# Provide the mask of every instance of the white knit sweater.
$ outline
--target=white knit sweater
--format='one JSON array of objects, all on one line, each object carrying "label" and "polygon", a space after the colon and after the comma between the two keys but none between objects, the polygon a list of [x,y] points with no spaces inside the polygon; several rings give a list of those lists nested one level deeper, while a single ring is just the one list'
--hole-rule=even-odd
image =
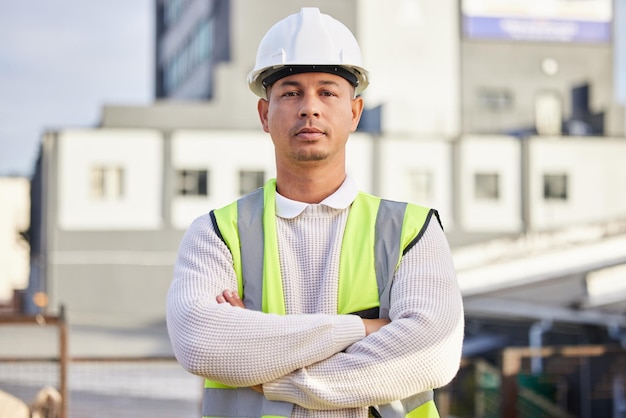
[{"label": "white knit sweater", "polygon": [[395,276],[391,296],[390,324],[366,337],[361,319],[353,315],[337,315],[337,289],[340,247],[349,208],[339,209],[320,204],[308,206],[299,216],[288,219],[277,216],[279,251],[287,316],[267,314],[216,303],[216,296],[226,289],[238,289],[230,251],[216,234],[207,214],[194,221],[182,241],[167,302],[167,324],[175,355],[182,366],[192,373],[233,386],[248,386],[262,383],[266,398],[295,403],[293,417],[368,417],[367,405],[382,404],[447,384],[458,371],[463,337],[463,307],[448,244],[441,227],[433,217],[420,241],[403,258]]}]

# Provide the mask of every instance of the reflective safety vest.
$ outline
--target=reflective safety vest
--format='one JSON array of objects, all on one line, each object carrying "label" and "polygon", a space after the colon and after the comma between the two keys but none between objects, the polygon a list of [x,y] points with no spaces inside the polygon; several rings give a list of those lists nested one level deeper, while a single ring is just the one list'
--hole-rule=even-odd
[{"label": "reflective safety vest", "polygon": [[[410,204],[385,200],[360,192],[351,207],[346,224],[340,255],[338,294],[338,314],[356,314],[366,318],[389,318],[391,281],[403,255],[419,241],[433,215],[439,220],[436,210]],[[275,215],[276,182],[273,178],[261,188],[220,209],[211,212],[211,217],[215,230],[231,251],[238,282],[238,289],[246,308],[285,315],[285,307],[279,259]],[[216,417],[291,417],[293,403],[269,401],[261,394],[249,388],[236,388],[205,379],[202,410],[203,418]],[[433,390],[369,409],[374,416],[398,418],[439,418],[433,399]]]}]

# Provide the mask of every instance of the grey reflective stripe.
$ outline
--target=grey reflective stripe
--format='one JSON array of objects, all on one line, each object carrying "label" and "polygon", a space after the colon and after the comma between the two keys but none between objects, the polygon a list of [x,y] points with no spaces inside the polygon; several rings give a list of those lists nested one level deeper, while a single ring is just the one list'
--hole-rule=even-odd
[{"label": "grey reflective stripe", "polygon": [[374,246],[375,260],[375,266],[379,295],[379,314],[380,318],[389,318],[390,300],[390,291],[397,261],[399,260],[400,254],[401,235],[405,211],[407,203],[397,202],[382,199],[379,208],[377,215],[375,229],[375,242]]},{"label": "grey reflective stripe", "polygon": [[[264,253],[264,234],[263,227],[264,189],[260,188],[237,201],[237,224],[241,254],[241,266],[244,291],[244,303],[247,309],[262,311],[262,297]],[[263,395],[249,388],[204,388],[202,411],[203,417],[257,417],[270,416],[291,417],[294,405],[286,402],[279,402],[267,400]]]},{"label": "grey reflective stripe", "polygon": [[[380,299],[379,314],[381,318],[389,318],[390,300],[390,292],[397,262],[400,256],[401,249],[401,236],[405,212],[407,204],[402,202],[398,202],[382,199],[379,208],[376,221],[375,256],[375,266]],[[434,399],[434,394],[431,390],[383,405],[378,408],[383,418],[404,418],[409,412]]]},{"label": "grey reflective stripe", "polygon": [[404,418],[409,412],[430,401],[434,401],[434,394],[432,390],[430,390],[406,398],[401,400],[394,401],[388,404],[378,406],[378,408],[383,418]]},{"label": "grey reflective stripe", "polygon": [[[402,226],[404,222],[404,213],[406,209],[406,203],[382,199],[376,217],[376,237],[374,245],[374,255],[376,262],[376,280],[380,297],[379,317],[388,319],[391,302],[391,287],[396,269],[396,263],[400,258],[401,246]],[[411,411],[434,399],[433,391],[429,390],[385,405],[380,405],[378,409],[384,418],[403,418]]]},{"label": "grey reflective stripe", "polygon": [[434,394],[432,390],[420,393],[401,400],[407,411],[413,410],[429,401],[434,401]]},{"label": "grey reflective stripe", "polygon": [[[242,274],[244,293],[244,305],[249,309],[260,311],[262,310],[262,288],[263,282],[262,277],[264,258],[264,243],[263,220],[264,196],[264,189],[260,188],[241,199],[237,202],[238,217],[237,221],[241,251]],[[251,280],[247,279],[255,278]]]},{"label": "grey reflective stripe", "polygon": [[205,388],[204,393],[202,407],[202,417],[254,417],[273,416],[290,417],[292,413],[293,404],[284,402],[269,401],[261,394],[249,388],[225,389],[219,389]]}]

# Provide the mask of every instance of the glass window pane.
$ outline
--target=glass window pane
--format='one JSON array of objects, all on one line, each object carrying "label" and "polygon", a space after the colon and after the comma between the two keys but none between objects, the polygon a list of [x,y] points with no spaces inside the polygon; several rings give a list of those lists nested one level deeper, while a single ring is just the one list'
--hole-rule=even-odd
[{"label": "glass window pane", "polygon": [[568,178],[566,174],[544,174],[543,178],[544,192],[544,200],[567,200],[568,196]]},{"label": "glass window pane", "polygon": [[412,170],[408,173],[409,179],[409,192],[410,200],[415,203],[426,202],[433,198],[432,179],[432,175],[430,171],[426,170]]},{"label": "glass window pane", "polygon": [[239,173],[239,194],[244,195],[253,191],[263,186],[265,179],[265,175],[264,171],[253,171],[241,170]]},{"label": "glass window pane", "polygon": [[499,197],[499,175],[496,173],[476,173],[474,179],[474,195],[477,200],[497,200]]},{"label": "glass window pane", "polygon": [[208,183],[209,175],[207,170],[180,170],[177,172],[176,193],[183,196],[208,196]]}]

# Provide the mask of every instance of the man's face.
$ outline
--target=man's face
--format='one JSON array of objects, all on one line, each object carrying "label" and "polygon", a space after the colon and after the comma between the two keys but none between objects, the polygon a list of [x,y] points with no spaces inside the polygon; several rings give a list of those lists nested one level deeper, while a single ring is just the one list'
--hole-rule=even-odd
[{"label": "man's face", "polygon": [[361,98],[353,98],[354,89],[348,81],[338,75],[323,73],[303,73],[281,78],[268,89],[268,100],[259,99],[258,110],[264,131],[270,133],[275,149],[278,164],[286,163],[297,164],[334,161],[338,158],[345,159],[345,146],[350,132],[356,130],[362,111],[363,103]]}]

